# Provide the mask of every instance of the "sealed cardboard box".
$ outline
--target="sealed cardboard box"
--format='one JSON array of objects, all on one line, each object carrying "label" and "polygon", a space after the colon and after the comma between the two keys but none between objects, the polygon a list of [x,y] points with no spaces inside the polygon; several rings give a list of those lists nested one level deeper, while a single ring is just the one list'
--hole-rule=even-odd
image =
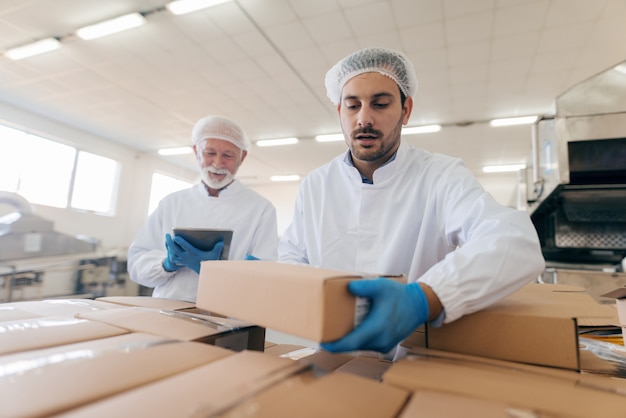
[{"label": "sealed cardboard box", "polygon": [[214,417],[269,387],[302,370],[303,366],[295,361],[252,351],[243,351],[148,385],[143,386],[68,412],[62,417]]},{"label": "sealed cardboard box", "polygon": [[193,341],[216,345],[236,351],[240,351],[246,349],[264,351],[265,329],[239,320],[173,311],[153,308],[139,307],[121,307],[116,309],[78,314],[78,317],[108,324],[135,332],[144,332],[185,341]]},{"label": "sealed cardboard box", "polygon": [[[0,385],[2,396],[2,416],[21,417],[33,417],[48,416],[188,370],[231,355],[232,351],[205,344],[170,340],[153,335],[133,333],[109,338],[4,356],[0,356],[0,369],[3,373]],[[163,400],[170,400],[170,395]]]},{"label": "sealed cardboard box", "polygon": [[55,346],[125,334],[129,332],[127,329],[99,322],[76,318],[52,316],[48,317],[41,317],[19,320],[0,322],[0,354],[6,354]]},{"label": "sealed cardboard box", "polygon": [[576,370],[580,370],[579,341],[579,326],[581,322],[588,324],[592,318],[599,323],[614,323],[615,310],[608,306],[599,304],[581,288],[562,285],[530,284],[490,307],[478,312],[471,314],[438,328],[427,327],[426,343],[429,348],[511,361]]},{"label": "sealed cardboard box", "polygon": [[533,410],[539,416],[577,417],[584,418],[592,417],[615,418],[624,416],[626,382],[593,375],[585,375],[574,371],[543,367],[473,356],[463,355],[422,348],[400,361],[393,364],[384,374],[383,382],[405,389],[419,392],[424,390],[440,392],[505,403],[511,408],[523,411]]},{"label": "sealed cardboard box", "polygon": [[[253,323],[313,341],[322,342],[336,340],[351,331],[367,311],[367,301],[357,298],[348,291],[347,286],[350,281],[364,278],[363,275],[308,266],[266,261],[232,261],[206,261],[202,263],[196,304],[200,308]],[[406,278],[393,278],[404,282]]]}]

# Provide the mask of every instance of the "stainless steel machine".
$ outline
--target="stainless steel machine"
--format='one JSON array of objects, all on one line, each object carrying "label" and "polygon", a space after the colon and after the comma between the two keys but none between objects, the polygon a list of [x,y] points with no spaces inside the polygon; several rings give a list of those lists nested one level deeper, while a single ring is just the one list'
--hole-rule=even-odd
[{"label": "stainless steel machine", "polygon": [[626,63],[607,70],[575,86],[557,98],[555,117],[540,119],[534,127],[532,156],[526,176],[528,209],[539,236],[547,267],[546,275],[551,282],[559,282],[559,275],[576,283],[584,276],[590,279],[584,281],[587,288],[597,285],[603,288],[589,292],[597,296],[605,289],[626,285],[623,262],[626,255],[626,70]]}]

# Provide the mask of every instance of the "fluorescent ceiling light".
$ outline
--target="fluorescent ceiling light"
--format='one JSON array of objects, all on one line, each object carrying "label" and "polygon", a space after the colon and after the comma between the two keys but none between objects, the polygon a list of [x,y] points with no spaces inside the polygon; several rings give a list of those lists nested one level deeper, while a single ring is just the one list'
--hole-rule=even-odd
[{"label": "fluorescent ceiling light", "polygon": [[482,171],[486,173],[494,173],[511,172],[515,172],[526,168],[526,164],[509,164],[505,165],[500,165],[484,166]]},{"label": "fluorescent ceiling light", "polygon": [[402,130],[402,134],[404,135],[421,134],[438,132],[442,129],[441,125],[423,125],[425,126],[407,127],[403,127]]},{"label": "fluorescent ceiling light", "polygon": [[344,137],[343,133],[339,133],[335,134],[329,134],[319,135],[315,136],[315,140],[318,142],[330,142],[343,141]]},{"label": "fluorescent ceiling light", "polygon": [[76,35],[83,39],[88,40],[94,39],[133,28],[140,26],[146,22],[145,18],[139,13],[133,13],[125,15],[116,18],[81,28],[76,31]]},{"label": "fluorescent ceiling light", "polygon": [[17,60],[25,58],[39,54],[57,49],[61,47],[61,43],[57,39],[53,38],[48,38],[29,44],[7,50],[4,55],[8,58],[13,60]]},{"label": "fluorescent ceiling light", "polygon": [[205,8],[207,8],[230,0],[178,0],[167,3],[165,6],[172,14],[176,15],[180,15],[188,13]]},{"label": "fluorescent ceiling light", "polygon": [[526,124],[531,124],[537,121],[538,116],[534,115],[536,116],[517,117],[497,119],[490,120],[490,125],[495,127],[500,126],[508,126]]},{"label": "fluorescent ceiling light", "polygon": [[274,175],[270,177],[270,180],[276,182],[281,182],[296,181],[300,180],[300,176],[298,175]]},{"label": "fluorescent ceiling light", "polygon": [[288,137],[290,138],[274,139],[260,140],[256,141],[256,145],[260,147],[274,146],[287,145],[295,144],[299,142],[299,139],[296,137]]},{"label": "fluorescent ceiling light", "polygon": [[158,154],[165,156],[180,155],[185,154],[189,154],[193,152],[193,148],[187,146],[185,147],[179,147],[162,149],[158,150]]}]

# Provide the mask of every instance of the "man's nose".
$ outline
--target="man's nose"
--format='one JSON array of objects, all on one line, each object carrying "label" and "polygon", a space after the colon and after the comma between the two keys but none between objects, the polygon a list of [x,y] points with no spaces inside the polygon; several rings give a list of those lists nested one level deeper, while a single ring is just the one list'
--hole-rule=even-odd
[{"label": "man's nose", "polygon": [[357,123],[359,127],[371,127],[373,124],[373,119],[371,111],[365,106],[363,106],[360,110],[358,116]]}]

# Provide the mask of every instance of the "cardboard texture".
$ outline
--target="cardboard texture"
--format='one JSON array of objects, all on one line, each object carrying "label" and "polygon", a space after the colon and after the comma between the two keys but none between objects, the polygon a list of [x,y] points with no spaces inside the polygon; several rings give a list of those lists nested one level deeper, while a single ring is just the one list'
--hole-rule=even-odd
[{"label": "cardboard texture", "polygon": [[216,361],[147,385],[120,394],[69,412],[59,416],[68,417],[120,417],[124,416],[149,417],[213,417],[226,411],[248,398],[302,370],[303,366],[294,361],[253,351],[242,351]]},{"label": "cardboard texture", "polygon": [[79,317],[109,324],[136,332],[144,332],[184,341],[193,341],[211,344],[237,351],[247,349],[260,351],[264,350],[265,329],[238,320],[191,314],[181,312],[141,307],[122,307],[117,309],[79,314]]},{"label": "cardboard texture", "polygon": [[[357,310],[364,308],[357,303],[357,299],[346,289],[349,281],[365,278],[358,274],[319,268],[307,265],[299,265],[267,261],[232,261],[206,261],[202,263],[196,305],[201,308],[224,315],[237,318],[313,341],[324,342],[335,340],[343,336],[353,329],[360,316]],[[407,278],[393,278],[403,281]]]},{"label": "cardboard texture", "polygon": [[[537,417],[536,411],[511,407],[505,402],[494,401],[441,392],[429,391],[424,391],[420,390],[412,394],[411,398],[406,406],[397,418],[443,418],[448,417],[452,418],[456,417],[471,418],[488,418]],[[540,418],[556,418],[556,416],[542,414]]]},{"label": "cardboard texture", "polygon": [[332,373],[313,379],[303,379],[295,377],[273,387],[236,407],[220,417],[225,418],[266,418],[287,417],[310,418],[395,418],[401,410],[409,396],[408,391],[393,387],[358,376],[342,373]]},{"label": "cardboard texture", "polygon": [[39,317],[28,319],[0,322],[0,355],[61,345],[113,336],[128,333],[126,329],[95,321],[68,317]]},{"label": "cardboard texture", "polygon": [[194,303],[172,299],[162,298],[157,298],[149,296],[110,296],[106,297],[100,297],[95,300],[125,306],[130,306],[147,307],[168,310],[179,310],[192,308],[196,307]]},{"label": "cardboard texture", "polygon": [[0,392],[2,396],[2,416],[21,417],[32,417],[49,416],[160,379],[194,368],[231,355],[232,351],[204,344],[169,340],[157,336],[142,334],[127,334],[105,339],[0,357],[0,369],[8,372],[0,381]]},{"label": "cardboard texture", "polygon": [[517,292],[486,309],[464,317],[438,328],[428,327],[426,339],[429,348],[519,362],[576,370],[580,370],[578,342],[578,318],[604,318],[607,322],[614,315],[610,307],[599,304],[590,296],[577,288],[566,286],[542,284],[529,284]]},{"label": "cardboard texture", "polygon": [[413,391],[427,390],[505,403],[511,407],[523,410],[534,410],[539,416],[548,415],[586,418],[591,417],[615,418],[624,416],[624,404],[626,406],[625,383],[597,376],[584,376],[577,372],[488,359],[435,351],[432,356],[427,353],[432,350],[425,350],[420,356],[412,355],[392,365],[384,375],[383,380],[387,384]]}]

